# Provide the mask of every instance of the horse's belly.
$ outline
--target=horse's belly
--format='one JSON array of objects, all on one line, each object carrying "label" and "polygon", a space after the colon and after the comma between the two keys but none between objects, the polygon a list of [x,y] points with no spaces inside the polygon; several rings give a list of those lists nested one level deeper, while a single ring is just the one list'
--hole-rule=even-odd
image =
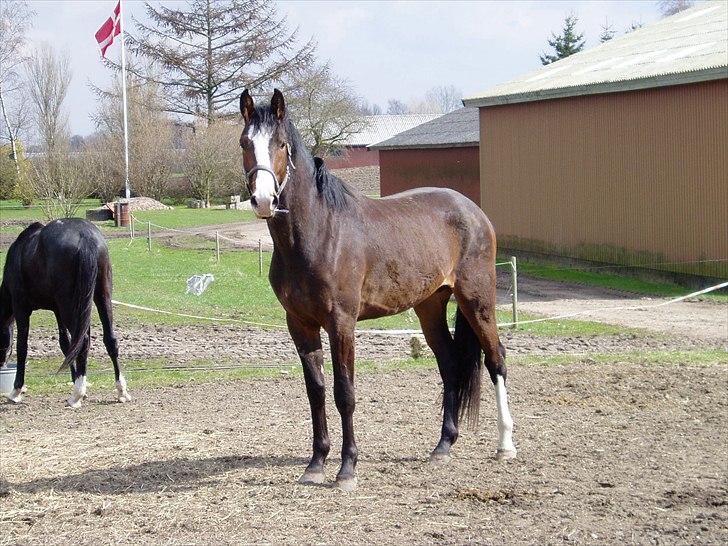
[{"label": "horse's belly", "polygon": [[390,271],[388,275],[367,281],[363,287],[358,320],[363,320],[393,315],[411,308],[430,296],[441,287],[449,284],[448,274],[440,271],[431,271],[420,275],[412,274],[405,275],[394,274]]}]

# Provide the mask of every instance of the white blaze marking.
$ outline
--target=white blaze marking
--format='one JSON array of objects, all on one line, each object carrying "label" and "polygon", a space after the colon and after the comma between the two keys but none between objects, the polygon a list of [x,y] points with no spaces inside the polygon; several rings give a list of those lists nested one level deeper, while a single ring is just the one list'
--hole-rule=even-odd
[{"label": "white blaze marking", "polygon": [[81,407],[81,402],[86,395],[87,385],[86,376],[84,375],[79,377],[75,380],[71,395],[67,401],[68,405],[72,408],[77,408]]},{"label": "white blaze marking", "polygon": [[503,377],[498,374],[495,386],[496,401],[498,416],[498,449],[505,451],[516,451],[512,439],[513,421],[509,411],[507,393]]},{"label": "white blaze marking", "polygon": [[[271,206],[272,200],[275,195],[275,182],[273,176],[269,172],[260,170],[255,172],[255,190],[254,195],[256,199],[261,207]],[[258,130],[252,137],[253,148],[257,165],[273,170],[269,150],[269,144],[272,136],[268,131]]]}]

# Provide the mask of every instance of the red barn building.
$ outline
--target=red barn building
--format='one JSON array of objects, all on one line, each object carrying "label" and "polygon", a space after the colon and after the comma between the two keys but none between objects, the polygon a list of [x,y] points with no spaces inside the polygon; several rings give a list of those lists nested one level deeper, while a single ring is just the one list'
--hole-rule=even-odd
[{"label": "red barn building", "polygon": [[479,129],[478,108],[462,108],[403,132],[369,148],[379,152],[380,172],[380,189],[382,197],[417,187],[447,187],[459,191],[475,202],[480,204]]},{"label": "red barn building", "polygon": [[481,206],[495,225],[500,249],[603,263],[647,268],[673,273],[728,278],[728,5],[724,2],[706,2],[595,47],[573,55],[462,101],[480,110],[480,170]]},{"label": "red barn building", "polygon": [[359,167],[379,166],[379,154],[377,150],[369,150],[368,146],[390,138],[401,132],[431,120],[438,116],[434,114],[403,114],[401,115],[373,115],[364,117],[361,130],[350,135],[346,141],[342,143],[336,155],[327,159],[327,166],[331,169],[343,169]]}]

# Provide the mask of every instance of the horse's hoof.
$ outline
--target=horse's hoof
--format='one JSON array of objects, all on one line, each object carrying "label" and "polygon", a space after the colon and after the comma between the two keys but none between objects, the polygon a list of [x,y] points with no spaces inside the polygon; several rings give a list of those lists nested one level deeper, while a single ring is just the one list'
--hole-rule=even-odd
[{"label": "horse's hoof", "polygon": [[16,404],[21,402],[23,397],[22,396],[23,389],[14,389],[10,394],[6,395],[6,398],[11,402]]},{"label": "horse's hoof", "polygon": [[345,478],[341,479],[337,478],[336,482],[336,486],[342,491],[347,492],[351,492],[357,489],[357,480],[356,476],[351,478]]},{"label": "horse's hoof", "polygon": [[321,484],[325,482],[325,474],[323,471],[319,472],[306,471],[298,480],[300,484]]},{"label": "horse's hoof", "polygon": [[82,398],[84,397],[79,397],[77,398],[73,396],[69,398],[68,398],[66,403],[68,408],[74,409],[78,409],[82,407]]},{"label": "horse's hoof", "polygon": [[118,393],[117,400],[119,403],[123,403],[130,402],[132,399],[128,392],[124,392],[119,394]]},{"label": "horse's hoof", "polygon": [[445,465],[450,462],[452,458],[449,453],[439,452],[432,452],[429,458],[429,460],[432,465],[439,466]]},{"label": "horse's hoof", "polygon": [[496,453],[496,460],[506,460],[515,459],[517,456],[517,451],[514,449],[498,449]]}]

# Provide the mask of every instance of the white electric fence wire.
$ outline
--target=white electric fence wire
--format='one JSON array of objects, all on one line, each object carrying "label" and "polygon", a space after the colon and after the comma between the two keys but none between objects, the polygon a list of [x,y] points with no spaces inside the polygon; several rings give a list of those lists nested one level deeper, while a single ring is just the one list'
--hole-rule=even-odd
[{"label": "white electric fence wire", "polygon": [[[728,281],[682,296],[654,304],[608,307],[603,307],[566,314],[522,321],[518,321],[518,325],[558,320],[601,311],[628,310],[637,310],[657,308],[676,303],[694,297],[728,287]],[[161,310],[112,300],[113,304],[139,310],[187,318],[211,321],[238,323],[269,328],[286,329],[286,325],[269,324],[230,318],[223,318],[200,316]],[[383,335],[403,335],[422,334],[422,330],[408,329],[394,329],[390,330],[369,329],[365,330],[356,330],[360,333]],[[512,326],[513,322],[497,324],[499,328]]]}]

